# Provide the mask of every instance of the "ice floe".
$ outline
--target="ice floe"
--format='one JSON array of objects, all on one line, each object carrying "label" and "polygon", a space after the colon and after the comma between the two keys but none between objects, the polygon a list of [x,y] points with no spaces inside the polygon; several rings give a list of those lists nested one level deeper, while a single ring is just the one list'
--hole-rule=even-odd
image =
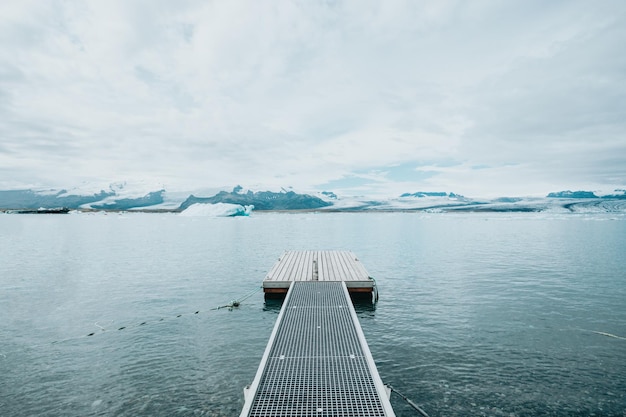
[{"label": "ice floe", "polygon": [[244,206],[236,204],[220,203],[213,204],[205,203],[197,203],[192,205],[180,213],[181,216],[186,216],[193,217],[197,216],[212,217],[224,217],[245,216],[249,216],[255,206],[250,205]]}]

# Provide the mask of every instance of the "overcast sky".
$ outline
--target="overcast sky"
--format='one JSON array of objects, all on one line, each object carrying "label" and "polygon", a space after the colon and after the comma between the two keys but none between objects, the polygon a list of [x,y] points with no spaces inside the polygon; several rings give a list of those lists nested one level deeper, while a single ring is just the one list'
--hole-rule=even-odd
[{"label": "overcast sky", "polygon": [[367,1],[271,1],[44,1],[4,0],[0,4],[0,189],[32,187],[71,187],[86,182],[140,180],[162,184],[171,189],[240,185],[258,190],[290,186],[299,191],[328,190],[351,195],[390,195],[419,191],[450,191],[469,196],[536,195],[567,189],[609,190],[626,187],[626,1]]}]

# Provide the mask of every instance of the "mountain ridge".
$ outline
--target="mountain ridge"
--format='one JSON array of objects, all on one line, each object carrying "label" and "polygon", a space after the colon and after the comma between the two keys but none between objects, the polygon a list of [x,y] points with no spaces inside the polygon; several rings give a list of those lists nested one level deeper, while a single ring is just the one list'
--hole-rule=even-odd
[{"label": "mountain ridge", "polygon": [[81,189],[46,189],[0,190],[0,211],[11,211],[67,208],[71,210],[140,211],[180,212],[194,204],[210,204],[225,203],[246,206],[253,205],[256,211],[305,210],[330,211],[402,211],[457,212],[469,211],[486,212],[534,212],[543,211],[584,212],[591,211],[626,212],[626,189],[616,189],[609,193],[602,194],[594,191],[564,191],[552,192],[544,197],[501,197],[489,199],[469,198],[453,192],[433,191],[406,192],[396,197],[377,199],[365,197],[340,196],[331,190],[308,194],[282,188],[279,192],[244,190],[239,184],[229,191],[216,189],[199,193],[167,190],[161,186],[140,184],[114,183],[97,191],[93,188],[85,187]]}]

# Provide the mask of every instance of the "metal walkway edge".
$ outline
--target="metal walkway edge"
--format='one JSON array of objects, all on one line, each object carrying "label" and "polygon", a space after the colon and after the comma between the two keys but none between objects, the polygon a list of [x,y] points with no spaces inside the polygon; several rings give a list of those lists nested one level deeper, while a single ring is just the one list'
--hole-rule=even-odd
[{"label": "metal walkway edge", "polygon": [[327,417],[339,416],[368,417],[395,416],[388,398],[388,393],[380,378],[354,309],[345,283],[341,281],[298,281],[292,283],[277,320],[253,383],[245,391],[245,403],[240,417],[322,416]]}]

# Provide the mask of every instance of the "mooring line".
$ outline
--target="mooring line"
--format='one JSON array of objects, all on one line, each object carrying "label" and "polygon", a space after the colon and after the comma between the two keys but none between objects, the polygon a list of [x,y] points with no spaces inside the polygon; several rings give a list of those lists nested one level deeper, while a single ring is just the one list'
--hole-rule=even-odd
[{"label": "mooring line", "polygon": [[590,330],[587,331],[594,333],[608,337],[614,338],[622,340],[626,340],[626,337],[618,336],[614,334],[605,332]]},{"label": "mooring line", "polygon": [[393,392],[400,396],[403,399],[414,409],[418,412],[424,417],[429,417],[429,415],[422,409],[416,404],[407,397],[398,391],[393,387],[391,385],[387,384],[386,386]]},{"label": "mooring line", "polygon": [[230,303],[209,309],[205,311],[197,310],[190,313],[180,313],[174,316],[166,317],[161,317],[160,319],[152,321],[143,321],[139,323],[124,325],[113,329],[107,328],[107,324],[112,327],[115,322],[112,320],[107,321],[104,325],[98,321],[93,324],[101,330],[99,331],[89,332],[88,334],[34,345],[30,345],[16,350],[4,352],[0,352],[0,357],[7,359],[7,353],[12,353],[22,351],[27,349],[59,344],[71,341],[83,339],[88,337],[92,337],[98,334],[109,331],[121,331],[136,328],[150,324],[155,324],[187,316],[199,315],[200,313],[215,311],[228,308],[227,309],[231,310],[240,306],[242,302],[246,300],[263,289],[261,285],[257,289],[237,299],[231,301]]},{"label": "mooring line", "polygon": [[588,329],[574,327],[570,327],[570,328],[559,329],[562,331],[576,331],[592,333],[603,336],[616,339],[622,340],[626,340],[626,337],[621,336],[606,332]]},{"label": "mooring line", "polygon": [[[197,310],[192,313],[183,313],[172,316],[168,318],[163,317],[156,321],[144,321],[138,324],[134,325],[120,326],[122,327],[117,328],[117,331],[143,326],[149,324],[153,324],[173,319],[191,315],[198,315],[203,312],[201,310]],[[206,311],[214,311],[226,308],[230,310],[239,307],[242,302],[258,292],[263,288],[259,287],[251,292],[239,298],[234,300],[227,304],[212,308]],[[96,321],[95,325],[100,328],[102,332],[107,331],[107,329],[100,325]],[[92,332],[86,335],[88,337],[94,336],[97,332]],[[113,324],[113,321],[110,322]]]},{"label": "mooring line", "polygon": [[561,331],[569,331],[584,332],[593,333],[607,337],[622,340],[626,340],[626,337],[622,336],[616,335],[612,333],[605,332],[588,329],[574,327],[570,327],[568,328],[558,329]]}]

